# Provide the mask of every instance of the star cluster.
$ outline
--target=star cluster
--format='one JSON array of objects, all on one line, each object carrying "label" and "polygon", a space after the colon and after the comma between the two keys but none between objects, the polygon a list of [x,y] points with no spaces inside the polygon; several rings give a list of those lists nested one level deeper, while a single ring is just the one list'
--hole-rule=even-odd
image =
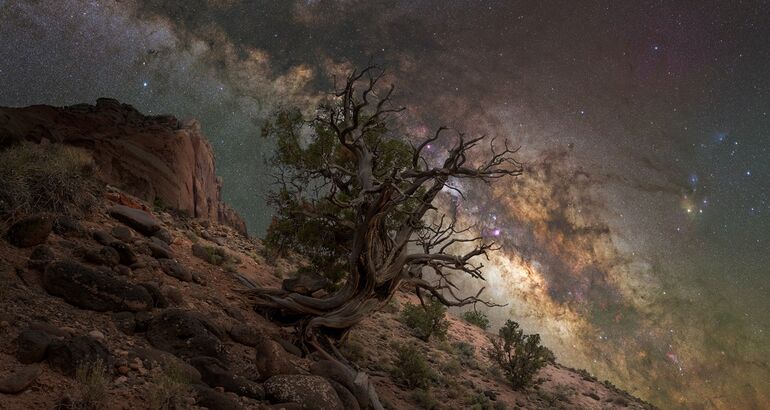
[{"label": "star cluster", "polygon": [[750,408],[770,404],[770,344],[766,343],[770,325],[770,77],[765,72],[770,63],[770,13],[764,1],[716,2],[509,1],[209,0],[64,0],[53,2],[0,1],[0,105],[73,104],[111,95],[149,114],[170,113],[198,118],[213,144],[225,185],[225,197],[246,217],[253,232],[263,232],[271,216],[262,199],[266,185],[264,158],[271,143],[258,137],[260,124],[276,107],[289,104],[309,109],[330,89],[332,77],[373,61],[384,66],[397,88],[398,102],[407,106],[404,131],[418,137],[443,124],[471,133],[489,133],[521,146],[526,176],[489,187],[468,186],[465,199],[457,199],[458,216],[504,246],[487,269],[489,295],[511,307],[489,313],[497,325],[512,316],[530,332],[540,332],[563,363],[584,368],[664,408]]}]

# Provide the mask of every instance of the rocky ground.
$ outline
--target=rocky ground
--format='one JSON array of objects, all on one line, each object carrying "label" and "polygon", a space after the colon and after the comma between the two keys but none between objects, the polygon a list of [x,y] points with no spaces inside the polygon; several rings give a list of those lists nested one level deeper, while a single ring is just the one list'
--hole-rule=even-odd
[{"label": "rocky ground", "polygon": [[[0,409],[88,408],[88,399],[96,400],[96,408],[125,409],[159,408],[173,400],[179,408],[246,409],[281,408],[334,409],[359,407],[355,387],[329,363],[304,356],[292,343],[292,329],[279,327],[253,310],[245,291],[251,286],[281,286],[281,281],[292,273],[292,261],[280,259],[266,261],[260,241],[244,237],[232,228],[153,209],[147,203],[112,189],[90,218],[79,220],[43,215],[30,217],[11,227],[0,246]],[[541,383],[525,391],[513,392],[481,352],[489,343],[485,332],[452,316],[448,340],[424,343],[399,321],[398,308],[410,299],[403,293],[384,311],[376,314],[353,331],[344,348],[351,361],[370,376],[386,409],[434,408],[449,409],[556,408],[644,408],[648,405],[586,374],[551,364],[538,374]],[[414,344],[427,357],[434,379],[429,390],[407,389],[392,376],[398,344]]]}]

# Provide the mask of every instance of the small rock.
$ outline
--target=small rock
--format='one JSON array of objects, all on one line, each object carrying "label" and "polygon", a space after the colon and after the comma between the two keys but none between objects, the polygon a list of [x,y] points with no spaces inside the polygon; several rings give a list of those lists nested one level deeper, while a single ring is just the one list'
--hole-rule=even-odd
[{"label": "small rock", "polygon": [[127,382],[128,380],[129,379],[125,376],[119,376],[121,377],[116,378],[115,383],[118,384],[122,384]]},{"label": "small rock", "polygon": [[26,389],[39,377],[42,372],[40,365],[28,365],[30,366],[25,366],[8,375],[4,378],[0,380],[0,393],[9,394],[18,394]]},{"label": "small rock", "polygon": [[92,235],[94,239],[95,240],[102,245],[106,246],[116,241],[117,240],[113,236],[106,232],[102,231],[94,231]]},{"label": "small rock", "polygon": [[111,231],[112,236],[124,242],[129,242],[133,239],[133,235],[130,229],[125,226],[114,226]]},{"label": "small rock", "polygon": [[192,278],[193,282],[202,286],[206,286],[207,282],[205,278],[199,273],[195,271],[192,275]]},{"label": "small rock", "polygon": [[222,333],[215,325],[200,314],[179,309],[169,309],[151,320],[148,326],[146,337],[153,346],[183,358],[188,357],[208,356],[222,360],[225,356],[225,348],[221,341]]},{"label": "small rock", "polygon": [[135,253],[129,245],[125,243],[117,241],[112,242],[108,245],[118,252],[121,264],[129,266],[137,262],[137,257]]},{"label": "small rock", "polygon": [[141,283],[140,286],[144,287],[148,291],[152,297],[154,303],[154,307],[159,308],[164,308],[168,307],[168,302],[158,287],[150,283]]},{"label": "small rock", "polygon": [[47,350],[52,341],[51,337],[48,334],[40,330],[28,329],[19,334],[16,340],[16,347],[17,345],[16,356],[20,362],[25,364],[36,363],[45,359],[46,353]]},{"label": "small rock", "polygon": [[21,219],[12,225],[7,232],[7,238],[10,243],[16,247],[25,248],[38,245],[44,242],[52,231],[53,227],[53,222],[51,217],[47,215],[39,214]]},{"label": "small rock", "polygon": [[193,388],[195,389],[197,398],[196,405],[200,407],[204,407],[210,410],[239,410],[244,408],[238,402],[220,391],[201,385],[194,385]]},{"label": "small rock", "polygon": [[282,287],[286,291],[309,295],[317,291],[325,288],[330,284],[329,280],[315,273],[302,271],[304,272],[298,272],[296,277],[283,280]]},{"label": "small rock", "polygon": [[154,238],[158,238],[159,239],[168,245],[170,245],[174,242],[174,238],[170,231],[164,228],[162,228],[156,232],[153,236]]},{"label": "small rock", "polygon": [[151,214],[142,210],[136,209],[123,205],[116,205],[108,210],[108,212],[112,217],[125,224],[146,236],[150,236],[159,231],[161,228],[160,222]]},{"label": "small rock", "polygon": [[114,266],[114,271],[120,275],[122,276],[131,277],[133,272],[132,273],[132,269],[125,265],[121,265]]},{"label": "small rock", "polygon": [[88,335],[95,339],[99,341],[104,341],[105,337],[105,336],[101,331],[97,330],[93,330],[89,332]]},{"label": "small rock", "polygon": [[150,253],[153,257],[160,259],[172,259],[173,255],[171,250],[165,243],[154,237],[147,243]]},{"label": "small rock", "polygon": [[118,373],[122,375],[126,375],[128,374],[130,370],[129,367],[125,366],[120,366],[116,369]]},{"label": "small rock", "polygon": [[167,285],[162,288],[162,290],[168,300],[177,305],[182,305],[184,302],[184,298],[181,290],[177,288],[172,286]]},{"label": "small rock", "polygon": [[171,259],[160,259],[159,262],[162,270],[168,275],[185,282],[189,282],[193,280],[193,275],[187,268],[182,265]]}]

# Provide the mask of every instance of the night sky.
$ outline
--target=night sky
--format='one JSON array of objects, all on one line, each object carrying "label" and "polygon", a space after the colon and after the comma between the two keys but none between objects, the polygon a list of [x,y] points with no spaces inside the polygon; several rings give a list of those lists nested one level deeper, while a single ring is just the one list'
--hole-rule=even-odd
[{"label": "night sky", "polygon": [[330,78],[372,61],[388,69],[387,81],[396,82],[399,103],[409,106],[401,121],[404,131],[419,137],[442,124],[474,134],[488,133],[522,146],[521,157],[527,164],[526,176],[491,187],[464,186],[470,194],[459,204],[462,218],[504,245],[488,267],[488,296],[510,305],[489,313],[498,326],[508,316],[520,321],[528,332],[539,332],[563,364],[581,367],[661,407],[760,408],[770,405],[770,79],[770,2],[763,1],[522,1],[202,0],[172,1],[0,0],[0,105],[94,103],[99,96],[114,97],[148,114],[169,113],[199,119],[215,149],[226,198],[246,217],[253,233],[262,234],[271,216],[263,201],[270,143],[258,137],[261,122],[282,104],[311,108],[330,88]]}]

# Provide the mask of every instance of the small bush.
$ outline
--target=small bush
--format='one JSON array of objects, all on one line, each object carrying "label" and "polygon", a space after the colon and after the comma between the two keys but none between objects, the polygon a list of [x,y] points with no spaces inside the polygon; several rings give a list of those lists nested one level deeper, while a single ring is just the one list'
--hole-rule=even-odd
[{"label": "small bush", "polygon": [[468,311],[464,312],[462,316],[465,321],[478,327],[486,331],[489,327],[489,320],[486,314],[482,312],[477,311]]},{"label": "small bush", "polygon": [[90,154],[81,149],[60,144],[42,144],[22,143],[0,152],[0,221],[8,223],[32,213],[47,212],[77,217],[88,214],[95,205],[100,195],[99,186],[95,179],[96,167]]},{"label": "small bush", "polygon": [[149,407],[153,410],[180,410],[188,407],[184,400],[193,394],[190,379],[179,366],[168,361],[157,374],[153,375],[152,380],[148,394]]},{"label": "small bush", "polygon": [[534,376],[553,356],[549,349],[540,345],[540,338],[538,334],[530,335],[525,335],[516,322],[509,320],[499,331],[499,337],[490,339],[493,347],[487,350],[487,354],[491,360],[499,365],[514,389],[519,389],[530,385]]},{"label": "small bush", "polygon": [[104,408],[107,395],[108,383],[109,383],[107,374],[105,370],[105,365],[100,358],[89,364],[83,363],[76,368],[75,377],[76,382],[74,399],[72,400],[71,407],[74,410],[98,410]]},{"label": "small bush", "polygon": [[405,324],[413,330],[415,335],[424,341],[428,341],[433,334],[438,338],[443,340],[446,336],[448,330],[449,324],[445,317],[446,308],[442,303],[435,299],[431,299],[430,301],[424,304],[424,306],[410,304],[406,304],[402,312],[402,318]]},{"label": "small bush", "polygon": [[474,346],[466,342],[459,341],[453,344],[453,348],[458,359],[463,366],[472,368],[474,369],[478,367],[476,360],[476,351]]},{"label": "small bush", "polygon": [[428,390],[424,389],[416,389],[411,393],[411,397],[413,401],[417,404],[420,409],[431,410],[438,409],[439,403]]},{"label": "small bush", "polygon": [[397,353],[397,357],[391,372],[395,379],[410,389],[419,388],[427,388],[433,376],[433,372],[427,363],[423,355],[415,346],[409,345],[399,345],[396,347]]}]

